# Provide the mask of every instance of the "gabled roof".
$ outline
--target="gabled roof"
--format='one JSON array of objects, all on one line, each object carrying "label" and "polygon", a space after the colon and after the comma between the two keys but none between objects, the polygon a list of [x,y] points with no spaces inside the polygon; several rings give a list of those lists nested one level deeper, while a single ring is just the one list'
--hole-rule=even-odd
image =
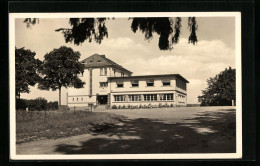
[{"label": "gabled roof", "polygon": [[132,74],[132,72],[126,69],[120,65],[119,65],[113,61],[105,57],[105,55],[93,54],[93,55],[81,61],[85,66],[85,68],[90,68],[107,67],[114,67],[118,69],[122,70],[131,74]]},{"label": "gabled roof", "polygon": [[189,83],[189,81],[184,78],[184,77],[179,74],[163,74],[161,75],[139,75],[135,76],[119,77],[108,77],[109,80],[125,79],[133,79],[137,78],[135,79],[142,78],[149,79],[156,78],[160,78],[171,77],[175,77],[180,79],[187,83]]}]

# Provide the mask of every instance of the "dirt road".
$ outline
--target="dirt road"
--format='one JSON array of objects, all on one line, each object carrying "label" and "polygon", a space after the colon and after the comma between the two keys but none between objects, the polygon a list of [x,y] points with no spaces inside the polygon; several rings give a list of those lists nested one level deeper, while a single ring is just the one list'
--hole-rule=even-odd
[{"label": "dirt road", "polygon": [[[136,110],[109,110],[106,112],[123,115],[127,117],[126,121],[116,126],[102,131],[60,139],[31,142],[17,145],[17,154],[120,154],[125,153],[127,154],[150,153],[226,153],[235,152],[235,107],[185,107],[181,108]],[[101,112],[105,110],[95,110]]]}]

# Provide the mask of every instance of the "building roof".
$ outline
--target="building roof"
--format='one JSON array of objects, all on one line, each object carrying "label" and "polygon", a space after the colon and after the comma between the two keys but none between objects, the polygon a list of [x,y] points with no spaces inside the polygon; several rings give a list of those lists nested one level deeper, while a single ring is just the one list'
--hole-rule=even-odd
[{"label": "building roof", "polygon": [[132,74],[132,72],[126,69],[120,65],[119,65],[113,61],[105,57],[105,55],[93,54],[93,55],[81,61],[85,66],[85,68],[91,68],[108,67],[114,67],[118,69],[125,71],[123,72],[127,72],[131,74]]},{"label": "building roof", "polygon": [[160,77],[158,78],[167,77],[176,77],[186,82],[187,83],[189,83],[189,81],[187,80],[179,74],[164,74],[160,75],[139,75],[135,76],[119,77],[108,77],[109,80],[125,79],[129,79],[142,78],[149,79],[153,78],[157,78]]}]

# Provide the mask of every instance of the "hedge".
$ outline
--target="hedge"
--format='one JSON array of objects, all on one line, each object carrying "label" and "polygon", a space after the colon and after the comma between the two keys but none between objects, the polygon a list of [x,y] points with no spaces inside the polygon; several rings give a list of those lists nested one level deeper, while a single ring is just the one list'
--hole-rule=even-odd
[{"label": "hedge", "polygon": [[51,102],[46,102],[48,101],[44,98],[35,98],[37,99],[32,99],[28,100],[24,99],[16,99],[16,109],[19,110],[26,110],[27,107],[30,111],[38,110],[36,111],[51,110],[57,110],[58,108],[58,103],[57,101]]}]

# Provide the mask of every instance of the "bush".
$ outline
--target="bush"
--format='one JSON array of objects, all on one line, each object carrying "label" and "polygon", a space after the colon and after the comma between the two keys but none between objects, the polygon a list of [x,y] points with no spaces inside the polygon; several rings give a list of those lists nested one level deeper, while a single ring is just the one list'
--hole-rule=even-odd
[{"label": "bush", "polygon": [[22,99],[16,99],[16,109],[19,110],[24,110],[28,107],[27,106],[26,100]]},{"label": "bush", "polygon": [[112,109],[117,109],[117,107],[118,106],[114,105],[113,104]]},{"label": "bush", "polygon": [[50,110],[57,110],[58,108],[58,102],[56,101],[52,102],[48,102],[47,105],[47,109]]},{"label": "bush", "polygon": [[126,108],[124,104],[122,107],[122,109],[125,109]]},{"label": "bush", "polygon": [[30,111],[31,110],[36,110],[40,111],[43,110],[47,110],[47,100],[43,98],[35,98],[37,99],[28,100],[27,105]]},{"label": "bush", "polygon": [[172,104],[170,104],[170,107],[174,107],[174,105]]},{"label": "bush", "polygon": [[46,102],[48,101],[44,98],[39,97],[39,98],[27,100],[25,99],[16,99],[16,109],[19,110],[25,110],[27,108],[31,111],[38,110],[36,111],[49,110],[57,110],[58,108],[58,103],[57,101],[51,102]]}]

